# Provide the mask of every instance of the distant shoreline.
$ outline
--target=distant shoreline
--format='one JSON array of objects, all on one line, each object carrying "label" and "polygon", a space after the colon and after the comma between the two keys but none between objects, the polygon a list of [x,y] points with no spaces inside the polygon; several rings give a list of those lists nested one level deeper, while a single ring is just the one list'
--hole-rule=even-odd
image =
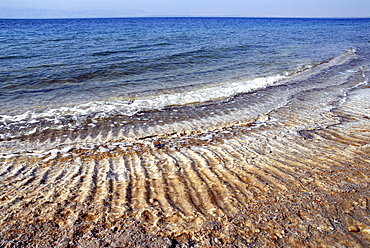
[{"label": "distant shoreline", "polygon": [[232,19],[311,19],[326,20],[324,19],[333,20],[352,20],[350,19],[359,20],[363,19],[365,20],[370,19],[370,17],[304,17],[296,16],[298,17],[290,16],[273,16],[259,17],[225,16],[120,16],[115,17],[114,16],[110,17],[42,17],[44,18],[36,17],[29,17],[25,18],[21,17],[0,17],[0,20],[52,20],[57,19],[55,20],[62,19],[134,19],[157,18],[194,18],[194,19],[198,18],[202,19],[203,18],[208,18],[213,19],[211,18]]},{"label": "distant shoreline", "polygon": [[38,16],[30,17],[1,17],[0,15],[0,20],[34,20],[57,19],[130,19],[153,18],[212,18],[235,19],[316,19],[321,20],[326,19],[339,20],[343,19],[345,20],[356,19],[354,20],[361,19],[370,19],[370,15],[369,17],[363,16],[365,17],[341,17],[319,16],[216,16],[207,16],[209,15],[202,16],[180,15],[181,16],[163,15],[151,15],[147,16],[143,15],[144,16],[100,16],[96,17],[92,16],[60,16],[54,17],[50,16],[44,17],[36,17]]}]

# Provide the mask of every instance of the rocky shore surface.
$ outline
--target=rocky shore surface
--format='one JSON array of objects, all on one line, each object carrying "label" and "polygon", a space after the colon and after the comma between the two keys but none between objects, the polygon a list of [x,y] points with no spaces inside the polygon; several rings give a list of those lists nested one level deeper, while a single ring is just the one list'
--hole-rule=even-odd
[{"label": "rocky shore surface", "polygon": [[[349,64],[341,70],[334,66],[314,75],[308,75],[304,84],[290,83],[257,91],[247,97],[263,100],[272,92],[276,95],[292,92],[284,104],[251,120],[199,129],[160,133],[134,139],[115,139],[108,135],[112,131],[106,127],[79,136],[72,132],[63,134],[42,133],[20,138],[15,143],[11,140],[3,141],[0,159],[0,247],[291,247],[370,247],[370,124],[370,70],[367,66],[356,67],[356,72],[348,72]],[[35,143],[48,148],[42,153],[25,146],[17,151],[10,144]],[[111,137],[105,141],[93,142],[83,145],[73,145],[88,137]],[[58,136],[63,137],[73,142],[51,146]],[[304,86],[303,90],[294,90]]]}]

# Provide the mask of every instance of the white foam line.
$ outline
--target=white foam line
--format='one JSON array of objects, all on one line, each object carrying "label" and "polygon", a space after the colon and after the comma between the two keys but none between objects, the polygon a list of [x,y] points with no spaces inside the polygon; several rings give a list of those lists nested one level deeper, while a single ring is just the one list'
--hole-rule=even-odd
[{"label": "white foam line", "polygon": [[[285,80],[295,80],[287,75],[277,75],[257,78],[249,80],[221,83],[184,92],[179,92],[139,97],[135,99],[113,98],[100,101],[94,101],[73,106],[65,106],[57,108],[44,110],[40,109],[30,111],[17,115],[4,115],[0,116],[0,129],[4,130],[0,137],[2,139],[16,137],[20,135],[27,135],[50,128],[54,129],[58,129],[62,128],[66,125],[72,129],[89,120],[94,125],[98,120],[117,115],[122,115],[131,116],[143,111],[160,110],[166,107],[175,106],[181,106],[189,104],[200,103],[234,96],[238,94],[245,93],[270,86],[270,85],[284,83]],[[355,50],[350,50],[346,53],[341,55],[324,64],[320,65],[313,71],[309,70],[302,73],[301,77],[307,76],[318,70],[334,65],[343,63],[349,59],[354,54]]]},{"label": "white foam line", "polygon": [[[4,115],[0,116],[0,128],[11,130],[16,126],[20,133],[27,135],[31,134],[46,128],[61,129],[63,120],[67,120],[68,125],[72,128],[79,125],[89,119],[94,123],[101,119],[116,115],[122,115],[131,116],[142,111],[159,110],[171,106],[199,103],[233,96],[240,93],[247,93],[251,91],[269,86],[287,76],[276,75],[273,76],[257,78],[252,80],[220,84],[184,92],[173,93],[158,95],[144,97],[129,101],[125,99],[113,99],[102,101],[96,101],[69,107],[62,107],[53,109],[49,109],[45,111],[37,110],[28,111],[22,114],[16,115]],[[6,134],[0,134],[2,139],[13,137]],[[37,125],[41,122],[47,122],[47,125]],[[73,120],[72,124],[70,120]]]}]

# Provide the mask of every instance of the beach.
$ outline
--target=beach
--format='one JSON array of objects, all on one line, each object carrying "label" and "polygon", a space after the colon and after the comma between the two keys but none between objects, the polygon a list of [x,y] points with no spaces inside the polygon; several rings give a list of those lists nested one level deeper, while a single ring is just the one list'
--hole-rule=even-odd
[{"label": "beach", "polygon": [[240,18],[105,18],[97,19],[0,20],[0,177],[0,247],[335,247],[370,247],[369,201],[370,163],[370,57],[368,19]]},{"label": "beach", "polygon": [[[351,53],[345,59],[329,61],[313,70],[305,71],[280,85],[255,91],[252,95],[237,96],[228,103],[248,108],[256,97],[263,100],[285,93],[287,99],[283,104],[249,120],[227,123],[220,121],[221,125],[169,133],[165,126],[155,123],[146,129],[147,136],[134,137],[111,136],[115,128],[97,125],[86,133],[76,134],[67,130],[56,133],[47,131],[19,138],[16,142],[23,151],[12,153],[4,147],[14,145],[14,140],[2,141],[3,151],[1,157],[1,219],[0,226],[1,246],[8,247],[214,247],[366,247],[370,244],[369,207],[370,102],[369,65],[357,65],[359,57]],[[200,106],[189,106],[193,109],[194,121],[204,121],[205,117],[195,117]],[[182,107],[173,107],[161,112],[175,112],[181,117]],[[157,114],[149,111],[141,116],[148,117]],[[182,126],[180,117],[175,122]],[[40,145],[32,148],[32,142]],[[188,116],[192,113],[187,106]],[[158,132],[159,127],[166,132]],[[149,131],[155,129],[156,135]]]}]

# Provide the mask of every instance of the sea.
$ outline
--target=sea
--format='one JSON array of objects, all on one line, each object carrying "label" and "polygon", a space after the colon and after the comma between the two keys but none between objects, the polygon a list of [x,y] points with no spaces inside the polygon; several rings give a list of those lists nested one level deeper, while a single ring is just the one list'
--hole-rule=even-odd
[{"label": "sea", "polygon": [[139,139],[160,134],[202,129],[223,125],[230,125],[255,118],[287,101],[283,91],[277,91],[273,99],[269,97],[270,107],[266,107],[266,99],[251,98],[260,90],[284,84],[288,80],[292,81],[297,74],[309,72],[331,61],[335,67],[337,62],[355,54],[368,60],[370,44],[370,19],[312,19],[290,18],[112,18],[108,19],[42,19],[38,20],[0,19],[0,141],[6,142],[29,139],[33,136],[39,139],[52,133],[70,132],[68,142],[74,143],[79,135],[82,140],[89,138],[89,142],[103,142],[104,133],[111,133],[109,140]]}]

